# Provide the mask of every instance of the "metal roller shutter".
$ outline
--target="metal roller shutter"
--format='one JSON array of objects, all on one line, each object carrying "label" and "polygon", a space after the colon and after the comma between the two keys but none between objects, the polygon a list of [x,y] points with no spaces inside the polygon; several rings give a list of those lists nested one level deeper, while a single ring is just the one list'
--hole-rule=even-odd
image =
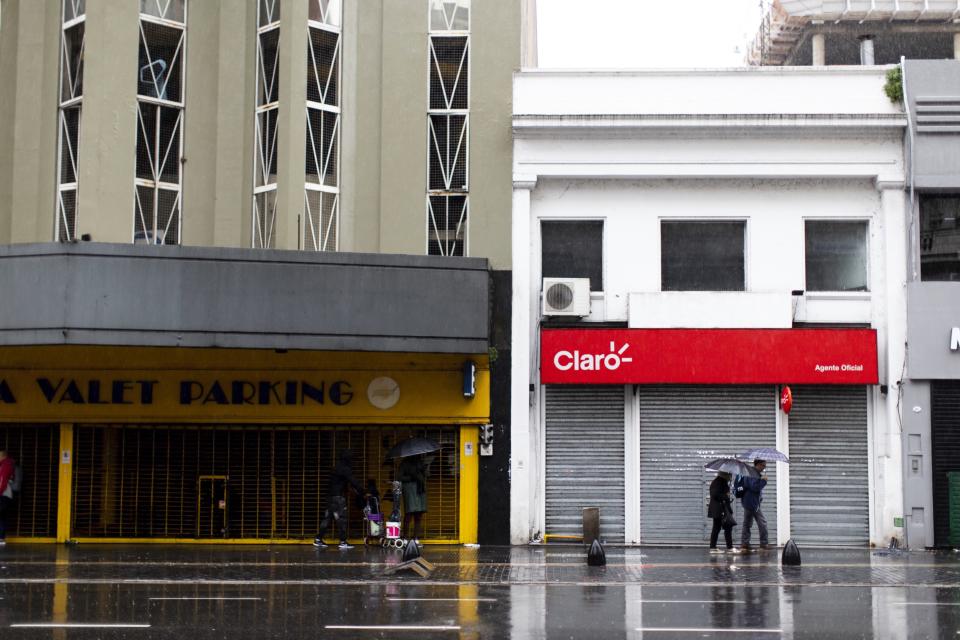
[{"label": "metal roller shutter", "polygon": [[624,464],[624,386],[546,386],[546,534],[553,536],[582,536],[582,508],[600,507],[600,538],[613,543],[623,543],[625,539],[624,498],[625,469]]},{"label": "metal roller shutter", "polygon": [[931,386],[931,413],[933,472],[933,500],[935,543],[938,547],[950,545],[950,499],[947,473],[960,471],[960,381],[934,381]]},{"label": "metal roller shutter", "polygon": [[[641,543],[701,544],[708,539],[712,523],[706,516],[709,487],[716,474],[704,470],[702,465],[714,458],[734,455],[750,447],[776,446],[776,396],[774,387],[760,386],[640,386],[639,391],[640,426],[640,457]],[[768,466],[768,484],[763,493],[763,512],[767,519],[771,544],[776,542],[776,464]],[[735,500],[735,518],[739,524],[734,530],[734,543],[739,544],[743,510]],[[752,543],[759,543],[755,525],[752,531]]]},{"label": "metal roller shutter", "polygon": [[867,423],[867,388],[860,386],[798,386],[793,389],[793,409],[789,419],[791,537],[799,544],[831,546],[863,546],[869,544],[868,434]]}]

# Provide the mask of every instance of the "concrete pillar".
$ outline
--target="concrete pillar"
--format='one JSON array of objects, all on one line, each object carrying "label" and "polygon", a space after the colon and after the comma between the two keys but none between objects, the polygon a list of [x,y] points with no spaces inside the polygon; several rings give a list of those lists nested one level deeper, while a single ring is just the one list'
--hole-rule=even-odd
[{"label": "concrete pillar", "polygon": [[79,139],[79,157],[77,235],[89,232],[95,242],[133,243],[135,199],[137,113],[137,65],[139,46],[139,12],[137,3],[89,2],[87,6],[83,106]]},{"label": "concrete pillar", "polygon": [[[279,61],[279,117],[277,137],[278,171],[277,217],[276,224],[276,249],[302,249],[302,228],[304,216],[306,116],[306,90],[308,39],[308,4],[304,2],[285,2],[281,12],[281,31]],[[253,110],[249,122],[253,122]]]},{"label": "concrete pillar", "polygon": [[874,47],[874,36],[862,36],[860,39],[860,64],[866,66],[871,66],[875,64]]},{"label": "concrete pillar", "polygon": [[53,239],[55,218],[56,164],[57,129],[58,123],[60,3],[53,0],[12,0],[4,3],[2,28],[0,32],[0,133],[0,242],[46,242]]},{"label": "concrete pillar", "polygon": [[821,33],[814,33],[811,38],[812,52],[812,66],[826,66],[825,38],[825,34]]},{"label": "concrete pillar", "polygon": [[532,376],[536,370],[534,359],[536,340],[532,333],[535,321],[531,291],[532,263],[532,231],[531,192],[536,184],[536,176],[514,176],[512,238],[513,279],[512,324],[513,353],[511,372],[511,497],[511,525],[510,538],[512,544],[526,544],[530,540],[540,507],[536,497],[539,480],[535,471],[538,462],[536,450],[531,444],[537,441],[533,431],[539,428],[538,422],[532,416],[530,385],[536,383]]},{"label": "concrete pillar", "polygon": [[883,252],[882,280],[874,286],[874,306],[885,311],[884,317],[875,319],[874,326],[880,327],[881,386],[886,386],[886,393],[874,392],[873,451],[874,474],[873,479],[874,493],[872,541],[878,544],[886,544],[891,537],[903,537],[904,529],[894,526],[894,520],[904,515],[903,499],[902,438],[900,423],[900,386],[903,378],[906,353],[906,296],[907,252],[906,229],[907,211],[903,180],[877,180],[881,203],[881,221]]}]

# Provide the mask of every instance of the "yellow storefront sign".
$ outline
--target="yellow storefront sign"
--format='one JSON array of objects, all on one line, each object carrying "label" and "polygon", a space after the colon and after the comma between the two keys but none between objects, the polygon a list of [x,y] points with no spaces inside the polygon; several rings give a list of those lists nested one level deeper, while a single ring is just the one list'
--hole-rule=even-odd
[{"label": "yellow storefront sign", "polygon": [[[57,353],[36,349],[37,360],[26,362],[21,352],[0,362],[0,421],[106,421],[143,422],[166,421],[221,422],[441,423],[482,424],[489,420],[489,369],[485,361],[478,362],[475,396],[463,396],[463,357],[414,354],[309,353],[299,354],[198,350],[124,349],[63,348]],[[184,350],[194,357],[190,363],[182,361]],[[62,368],[55,365],[68,362],[74,365]]]}]

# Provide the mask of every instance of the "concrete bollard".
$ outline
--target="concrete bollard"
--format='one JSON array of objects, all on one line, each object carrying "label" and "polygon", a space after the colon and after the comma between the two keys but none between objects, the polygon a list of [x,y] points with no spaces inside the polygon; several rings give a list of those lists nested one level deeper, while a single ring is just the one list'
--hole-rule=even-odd
[{"label": "concrete bollard", "polygon": [[784,547],[781,561],[783,566],[801,566],[801,558],[799,550],[795,542],[791,538]]},{"label": "concrete bollard", "polygon": [[602,545],[599,540],[594,539],[590,547],[587,558],[588,566],[606,566],[606,561],[605,552]]}]

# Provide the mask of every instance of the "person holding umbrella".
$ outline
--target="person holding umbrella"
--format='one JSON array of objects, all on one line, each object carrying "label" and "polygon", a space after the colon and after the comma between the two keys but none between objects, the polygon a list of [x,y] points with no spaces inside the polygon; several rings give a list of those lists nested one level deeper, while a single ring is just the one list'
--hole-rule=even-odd
[{"label": "person holding umbrella", "polygon": [[713,526],[710,538],[710,553],[722,553],[717,547],[719,533],[723,529],[727,553],[740,553],[733,545],[732,530],[736,523],[733,519],[732,513],[730,490],[730,482],[731,474],[721,470],[711,484],[709,490],[710,498],[707,516],[713,520]]},{"label": "person holding umbrella", "polygon": [[423,535],[422,524],[422,517],[427,511],[426,481],[429,476],[429,464],[425,455],[421,454],[416,456],[404,457],[399,465],[398,478],[402,486],[404,510],[403,530],[406,535],[416,541]]},{"label": "person holding umbrella", "polygon": [[745,476],[740,479],[743,487],[743,494],[741,499],[744,515],[744,520],[741,535],[741,552],[747,553],[751,551],[750,543],[752,522],[756,520],[760,541],[760,549],[765,550],[769,549],[768,531],[767,522],[761,510],[762,492],[767,483],[767,477],[765,473],[766,461],[759,458],[754,460],[753,464],[760,476],[759,478]]},{"label": "person holding umbrella", "polygon": [[407,537],[416,540],[423,534],[422,525],[423,514],[427,512],[426,480],[429,476],[429,465],[433,458],[426,455],[440,450],[441,446],[433,440],[422,437],[413,437],[394,446],[387,454],[386,459],[401,459],[396,478],[401,484],[404,509],[403,531]]}]

